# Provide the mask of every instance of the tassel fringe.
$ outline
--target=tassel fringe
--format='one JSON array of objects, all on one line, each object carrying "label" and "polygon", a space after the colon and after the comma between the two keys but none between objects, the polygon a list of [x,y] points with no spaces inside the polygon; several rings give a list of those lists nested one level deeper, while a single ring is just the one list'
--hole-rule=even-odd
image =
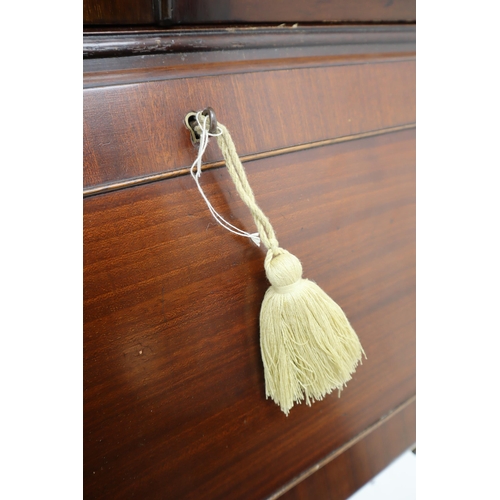
[{"label": "tassel fringe", "polygon": [[280,256],[274,258],[269,252],[266,261],[266,271],[272,285],[265,294],[260,315],[261,351],[265,374],[266,396],[278,404],[283,412],[287,415],[294,404],[304,400],[308,406],[317,400],[321,400],[335,389],[340,392],[351,378],[364,353],[358,338],[341,308],[314,282],[301,278],[302,268],[299,259],[284,250]]}]

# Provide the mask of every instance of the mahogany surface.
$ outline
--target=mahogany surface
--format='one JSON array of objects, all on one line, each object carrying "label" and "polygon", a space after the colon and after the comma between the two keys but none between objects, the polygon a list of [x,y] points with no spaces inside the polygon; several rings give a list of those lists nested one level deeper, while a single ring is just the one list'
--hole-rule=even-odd
[{"label": "mahogany surface", "polygon": [[254,23],[265,22],[340,22],[415,21],[416,0],[357,0],[353,2],[349,0],[310,0],[306,3],[302,0],[276,0],[272,2],[265,0],[224,0],[213,3],[202,0],[177,0],[173,15],[174,22],[181,23],[234,22],[250,22]]},{"label": "mahogany surface", "polygon": [[[218,117],[230,129],[240,156],[327,139],[408,124],[415,123],[415,60],[413,55],[406,60],[387,59],[383,61],[334,59],[317,63],[318,67],[305,67],[272,69],[265,61],[256,65],[251,72],[242,62],[229,64],[229,74],[221,74],[221,64],[191,68],[188,76],[179,68],[163,68],[162,80],[138,84],[106,86],[84,89],[84,187],[97,186],[186,167],[193,162],[193,148],[182,120],[188,111],[202,109],[209,105],[215,109]],[[222,159],[215,144],[210,144],[205,157],[206,162]]]},{"label": "mahogany surface", "polygon": [[120,25],[147,24],[153,24],[155,21],[154,9],[153,5],[156,0],[83,0],[83,18],[84,24],[116,24]]},{"label": "mahogany surface", "polygon": [[[258,319],[260,303],[268,285],[263,268],[263,251],[247,240],[228,233],[213,221],[190,176],[182,176],[84,199],[84,472],[85,498],[259,499],[268,497],[415,394],[415,130],[409,130],[248,162],[245,167],[258,201],[274,225],[281,244],[301,259],[305,276],[314,280],[341,305],[357,332],[368,357],[340,397],[334,394],[310,407],[299,405],[286,417],[272,401],[266,400],[259,348]],[[219,211],[238,227],[253,229],[251,215],[239,199],[224,167],[205,172],[201,178],[206,193]],[[127,116],[118,103],[122,113],[112,125],[118,141],[158,161],[152,168],[159,168],[163,150],[162,139],[178,141],[176,118],[173,135],[176,139],[154,135],[158,154],[148,145],[130,146],[130,124],[119,124]],[[100,148],[92,151],[103,158],[93,164],[95,174],[89,182],[103,182],[98,165],[106,165],[102,175],[128,175],[127,167],[143,165],[139,160],[132,162],[115,147],[116,174]],[[247,137],[233,128],[237,147],[249,152],[262,139],[251,136],[261,127],[267,132],[271,127],[257,115],[258,125]],[[161,106],[143,111],[171,123],[161,110],[169,95],[194,108],[199,101],[186,99],[185,92],[161,90]],[[165,161],[190,164],[192,151],[181,138]],[[120,89],[136,97],[124,98],[134,113],[139,112],[136,87]],[[287,139],[280,125],[263,148]],[[214,105],[223,107],[228,127],[234,118],[221,95]],[[256,98],[260,112],[266,114],[266,98],[253,90],[254,108]],[[293,92],[282,91],[293,108]],[[328,79],[328,67],[316,75]],[[362,125],[362,118],[353,113],[351,119]],[[279,99],[279,80],[273,84]]]},{"label": "mahogany surface", "polygon": [[380,426],[333,460],[280,497],[283,500],[345,500],[357,491],[361,486],[369,481],[380,472],[396,457],[415,444],[416,434],[416,403],[412,402],[401,411],[392,416]]},{"label": "mahogany surface", "polygon": [[271,2],[264,0],[219,0],[215,3],[204,0],[83,0],[83,14],[84,24],[138,25],[145,24],[191,24],[220,23],[272,23],[295,22],[338,22],[415,21],[416,0],[358,0],[354,2],[347,0],[317,0],[305,2],[301,0],[275,0]]}]

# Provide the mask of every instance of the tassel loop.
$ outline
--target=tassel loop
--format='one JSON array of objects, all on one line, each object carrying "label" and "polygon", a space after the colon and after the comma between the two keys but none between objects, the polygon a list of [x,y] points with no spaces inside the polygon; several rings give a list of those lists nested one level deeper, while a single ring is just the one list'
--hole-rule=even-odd
[{"label": "tassel loop", "polygon": [[210,132],[214,128],[210,120],[215,116],[211,108],[206,108],[212,111],[207,116],[200,112],[191,114],[196,122],[190,132],[199,134],[199,142],[200,142],[198,154],[196,159],[193,163],[190,170],[191,175],[194,180],[201,195],[207,205],[215,220],[223,227],[234,234],[246,237],[252,240],[255,245],[260,246],[260,238],[258,233],[250,233],[238,228],[227,221],[217,212],[208,199],[203,190],[200,183],[200,179],[202,171],[202,157],[208,145],[209,137],[219,137],[223,132],[219,126],[215,123],[217,127],[217,134]]}]

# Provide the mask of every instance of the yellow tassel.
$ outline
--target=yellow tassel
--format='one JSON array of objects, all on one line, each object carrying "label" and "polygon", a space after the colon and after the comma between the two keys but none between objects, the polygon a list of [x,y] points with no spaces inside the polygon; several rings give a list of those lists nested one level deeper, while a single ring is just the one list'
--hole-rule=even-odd
[{"label": "yellow tassel", "polygon": [[[209,108],[203,112],[192,113],[186,117],[186,124],[190,116],[197,122],[191,133],[200,135],[200,149],[196,160],[191,167],[191,174],[216,221],[231,232],[249,238],[259,246],[261,241],[268,249],[264,264],[267,276],[271,286],[265,294],[260,314],[261,350],[265,374],[266,396],[273,399],[287,416],[294,404],[304,400],[309,405],[335,390],[341,391],[351,378],[364,353],[358,338],[341,308],[314,282],[302,278],[302,266],[298,258],[280,247],[271,224],[257,204],[230,134],[222,124],[217,124],[213,110]],[[199,181],[201,174],[201,160],[210,136],[216,137],[225,160],[228,171],[241,198],[250,209],[259,233],[250,233],[233,226],[217,213],[204,194]]]},{"label": "yellow tassel", "polygon": [[304,400],[309,405],[316,400],[321,400],[334,389],[341,390],[350,379],[364,353],[358,338],[342,310],[320,287],[313,282],[302,278],[302,267],[299,259],[285,250],[275,256],[269,249],[265,261],[266,274],[272,286],[266,292],[261,309],[260,318],[261,350],[264,368],[267,397],[271,397],[287,416],[294,403]]}]

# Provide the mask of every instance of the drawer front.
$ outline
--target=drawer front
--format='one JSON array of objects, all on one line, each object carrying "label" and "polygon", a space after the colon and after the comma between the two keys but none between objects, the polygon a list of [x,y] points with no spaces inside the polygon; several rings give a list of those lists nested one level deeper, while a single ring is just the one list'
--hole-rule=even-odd
[{"label": "drawer front", "polygon": [[[146,178],[184,169],[192,163],[195,153],[183,123],[187,111],[202,109],[209,105],[215,109],[219,118],[231,131],[240,156],[272,151],[303,144],[415,124],[415,61],[413,56],[407,60],[386,58],[369,64],[358,58],[330,61],[330,65],[312,67],[261,71],[258,65],[251,73],[245,66],[229,65],[230,74],[207,75],[205,69],[190,78],[182,78],[182,71],[169,75],[170,79],[138,84],[89,88],[84,90],[84,183],[86,188],[94,188],[138,178]],[[205,159],[211,163],[222,159],[215,143],[209,146]],[[211,71],[221,71],[219,66]]]},{"label": "drawer front", "polygon": [[[414,131],[405,131],[247,163],[248,176],[261,206],[270,217],[283,246],[301,258],[305,276],[313,279],[343,307],[360,337],[368,357],[340,398],[333,394],[310,408],[302,405],[293,408],[288,419],[265,395],[258,335],[259,307],[268,284],[263,271],[263,250],[219,227],[212,219],[189,175],[85,199],[85,481],[88,498],[130,498],[132,494],[146,498],[265,498],[415,394],[414,302],[415,298]],[[248,211],[238,199],[225,169],[209,169],[203,176],[204,188],[217,210],[240,227],[254,230]]]}]

